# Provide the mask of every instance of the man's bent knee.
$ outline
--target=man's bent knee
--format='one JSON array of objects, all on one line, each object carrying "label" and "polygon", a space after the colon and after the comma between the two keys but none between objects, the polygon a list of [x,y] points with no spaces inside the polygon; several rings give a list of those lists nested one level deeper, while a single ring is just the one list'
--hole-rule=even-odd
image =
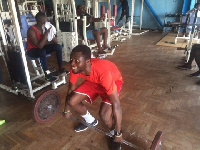
[{"label": "man's bent knee", "polygon": [[73,107],[74,106],[79,103],[74,97],[73,95],[69,98],[68,98],[67,102],[69,106]]},{"label": "man's bent knee", "polygon": [[87,97],[87,96],[75,93],[73,94],[68,98],[67,103],[68,105],[72,107],[80,103],[86,99]]}]

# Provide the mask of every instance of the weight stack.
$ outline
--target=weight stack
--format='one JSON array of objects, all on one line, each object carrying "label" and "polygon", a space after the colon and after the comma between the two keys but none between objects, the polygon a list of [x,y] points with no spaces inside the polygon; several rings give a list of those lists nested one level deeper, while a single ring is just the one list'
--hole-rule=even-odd
[{"label": "weight stack", "polygon": [[12,80],[14,80],[14,82],[20,82],[22,84],[27,85],[27,79],[26,75],[23,61],[21,51],[20,52],[19,48],[14,47],[10,47],[7,52],[8,57],[9,61],[8,62],[9,66],[8,67],[10,75]]}]

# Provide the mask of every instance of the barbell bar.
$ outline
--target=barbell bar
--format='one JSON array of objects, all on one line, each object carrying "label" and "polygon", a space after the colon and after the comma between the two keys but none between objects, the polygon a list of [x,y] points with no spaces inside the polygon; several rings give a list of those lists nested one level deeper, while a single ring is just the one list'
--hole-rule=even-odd
[{"label": "barbell bar", "polygon": [[[53,90],[49,90],[41,95],[40,96],[37,100],[34,106],[34,119],[39,123],[46,123],[52,120],[56,115],[56,113],[62,114],[63,113],[60,109],[59,111],[60,105],[60,97],[58,93]],[[162,145],[161,138],[162,140],[163,135],[162,131],[158,131],[154,139],[150,148],[150,150],[160,150]],[[113,135],[109,132],[104,131],[104,130],[97,127],[91,125],[84,121],[79,119],[76,117],[71,115],[70,118],[71,119],[75,121],[77,121],[87,126],[100,132],[105,134],[106,136],[113,137]],[[144,150],[144,149],[140,147],[125,140],[123,140],[123,144],[124,144],[133,148],[137,150]]]}]

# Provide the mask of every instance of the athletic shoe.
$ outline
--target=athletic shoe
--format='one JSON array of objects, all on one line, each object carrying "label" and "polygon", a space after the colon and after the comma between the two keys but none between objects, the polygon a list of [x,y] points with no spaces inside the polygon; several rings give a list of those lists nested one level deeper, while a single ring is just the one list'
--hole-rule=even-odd
[{"label": "athletic shoe", "polygon": [[109,150],[121,150],[121,143],[117,142],[114,142],[114,137],[111,142],[111,149]]},{"label": "athletic shoe", "polygon": [[50,73],[51,76],[57,77],[61,75],[62,74],[66,73],[67,76],[68,74],[69,76],[70,72],[66,70],[63,68],[64,69],[60,69],[54,72]]},{"label": "athletic shoe", "polygon": [[188,70],[192,70],[192,66],[186,63],[186,64],[179,66],[178,67],[179,69]]},{"label": "athletic shoe", "polygon": [[58,70],[60,74],[61,73],[66,73],[68,75],[70,72],[65,69],[66,68],[62,68]]},{"label": "athletic shoe", "polygon": [[0,125],[3,125],[5,122],[5,120],[0,120]]},{"label": "athletic shoe", "polygon": [[[84,131],[89,127],[81,123],[79,123],[75,128],[75,132],[79,132]],[[96,126],[98,124],[98,120],[96,119],[91,123],[90,124],[88,123],[89,126]]]},{"label": "athletic shoe", "polygon": [[200,77],[200,71],[198,71],[189,75],[192,77],[196,76],[194,77]]},{"label": "athletic shoe", "polygon": [[58,78],[51,75],[46,75],[45,78],[45,80],[52,82],[56,81],[57,79],[58,81]]}]

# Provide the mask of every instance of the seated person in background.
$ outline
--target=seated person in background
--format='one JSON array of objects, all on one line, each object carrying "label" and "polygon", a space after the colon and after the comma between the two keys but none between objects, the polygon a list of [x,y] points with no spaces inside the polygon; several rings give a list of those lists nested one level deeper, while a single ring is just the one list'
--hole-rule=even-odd
[{"label": "seated person in background", "polygon": [[122,10],[121,15],[117,23],[118,26],[121,20],[122,20],[125,15],[126,15],[126,24],[128,22],[129,14],[129,10],[128,1],[126,0],[120,0],[122,6]]},{"label": "seated person in background", "polygon": [[[81,19],[84,17],[82,16],[87,16],[87,24],[90,23],[89,27],[86,28],[87,36],[88,39],[95,39],[97,44],[98,49],[98,53],[101,54],[105,54],[106,52],[102,50],[109,48],[107,49],[111,49],[107,44],[108,32],[107,28],[104,27],[100,29],[96,30],[94,28],[94,22],[99,22],[104,20],[104,16],[103,16],[100,18],[95,18],[92,16],[91,16],[87,13],[86,12],[85,7],[82,5],[78,5],[76,9],[77,9],[77,15],[81,17],[80,21],[79,19],[78,22],[78,31],[81,37],[83,38],[83,21]],[[101,35],[103,36],[103,48],[102,48],[100,43]]]},{"label": "seated person in background", "polygon": [[[190,56],[188,62],[183,65],[179,66],[178,67],[178,68],[186,70],[192,70],[192,64],[193,60],[195,60],[197,64],[197,65],[200,69],[200,44],[194,44],[192,47],[190,54]],[[198,71],[196,72],[189,75],[191,76],[199,76],[200,78],[200,71]]]},{"label": "seated person in background", "polygon": [[[66,71],[64,70],[66,69],[62,68],[62,49],[61,45],[57,44],[57,39],[55,36],[50,42],[46,39],[48,38],[48,34],[50,31],[52,27],[51,27],[48,29],[45,28],[45,32],[43,34],[43,27],[46,22],[47,22],[47,18],[45,14],[42,12],[38,12],[35,17],[37,23],[33,26],[30,27],[27,32],[27,51],[26,53],[29,57],[34,58],[38,58],[39,56],[44,72],[47,70],[48,70],[47,63],[46,55],[51,53],[55,51],[56,53],[58,66],[59,68],[59,72],[62,73]],[[47,81],[48,80],[52,80],[49,78],[51,78],[50,76],[46,76]]]}]

